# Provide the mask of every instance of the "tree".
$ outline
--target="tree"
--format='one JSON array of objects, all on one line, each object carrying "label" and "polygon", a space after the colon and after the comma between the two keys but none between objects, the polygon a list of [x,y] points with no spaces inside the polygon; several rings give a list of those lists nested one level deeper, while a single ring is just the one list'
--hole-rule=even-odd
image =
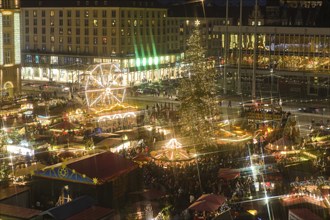
[{"label": "tree", "polygon": [[181,101],[180,116],[181,131],[185,134],[195,139],[195,143],[209,143],[214,133],[214,121],[219,115],[219,108],[216,101],[216,74],[214,66],[209,62],[205,56],[206,51],[202,44],[200,31],[197,24],[187,42],[187,50],[185,51],[185,55],[184,64],[185,62],[184,72],[188,75],[181,80],[179,88],[179,92]]},{"label": "tree", "polygon": [[0,186],[4,187],[9,185],[10,177],[9,179],[10,171],[11,171],[9,165],[8,166],[8,161],[4,161],[6,160],[3,158],[1,158],[0,169]]}]

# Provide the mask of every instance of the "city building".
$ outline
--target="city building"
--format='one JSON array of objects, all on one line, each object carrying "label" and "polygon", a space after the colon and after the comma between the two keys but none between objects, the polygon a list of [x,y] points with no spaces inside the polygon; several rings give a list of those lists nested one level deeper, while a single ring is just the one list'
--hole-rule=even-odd
[{"label": "city building", "polygon": [[[330,5],[323,1],[288,1],[276,0],[268,1],[266,6],[243,6],[242,14],[240,19],[239,7],[220,7],[210,3],[199,2],[195,3],[183,2],[174,4],[169,7],[159,4],[155,1],[139,1],[135,0],[119,1],[100,0],[96,1],[21,0],[22,80],[55,81],[64,83],[79,82],[79,74],[83,73],[90,65],[101,63],[117,63],[125,74],[124,81],[128,85],[137,84],[141,82],[180,77],[185,73],[181,71],[186,42],[196,22],[200,25],[203,41],[209,56],[214,60],[226,83],[221,84],[227,92],[247,92],[252,89],[253,55],[256,35],[258,39],[256,52],[258,64],[256,66],[256,90],[277,92],[282,88],[291,94],[321,95],[326,97],[329,93],[328,73],[329,63],[329,28],[322,27]],[[242,36],[242,47],[240,47],[240,36]],[[284,89],[291,83],[289,90]]]},{"label": "city building", "polygon": [[[307,95],[324,97],[330,95],[330,80],[329,76],[330,62],[329,54],[330,42],[330,32],[329,28],[323,27],[307,27],[299,25],[279,26],[267,26],[266,20],[272,24],[277,22],[269,18],[279,19],[275,16],[269,15],[265,19],[258,6],[256,15],[252,9],[249,19],[249,25],[245,26],[235,26],[231,25],[214,27],[214,32],[218,34],[220,44],[219,69],[222,74],[222,84],[228,91],[248,94],[252,89],[253,72],[256,74],[256,86],[254,90],[263,93],[257,96],[266,96],[276,94],[281,90],[281,95]],[[288,21],[286,16],[280,22]],[[254,21],[257,21],[257,26],[254,25]],[[225,61],[221,60],[226,56],[227,57]],[[275,14],[278,14],[275,9]]]},{"label": "city building", "polygon": [[215,40],[209,42],[210,38],[214,39],[218,38],[212,32],[212,26],[220,25],[223,19],[217,18],[203,18],[182,16],[168,17],[168,9],[164,6],[157,4],[157,1],[138,1],[134,0],[120,1],[84,1],[76,0],[72,1],[44,0],[21,0],[22,26],[22,80],[69,82],[75,82],[79,81],[78,75],[85,71],[89,65],[112,62],[119,64],[121,69],[126,73],[124,81],[128,84],[139,83],[144,81],[157,80],[167,78],[175,78],[181,75],[181,61],[184,55],[186,40],[196,20],[199,20],[204,30],[204,38],[209,48],[216,48]]},{"label": "city building", "polygon": [[20,4],[19,0],[0,0],[0,40],[0,83],[1,99],[8,96],[12,96],[16,92],[20,92],[21,78],[21,55],[20,32]]},{"label": "city building", "polygon": [[[165,8],[161,8],[152,1],[44,1],[40,0],[30,1],[22,0],[22,53],[23,59],[22,78],[45,81],[72,82],[77,82],[79,73],[83,72],[88,66],[97,63],[119,63],[123,71],[129,72],[126,81],[130,82],[154,78],[164,74],[152,72],[153,66],[162,66],[177,59],[176,55],[165,55],[166,47],[165,30],[167,13]],[[144,74],[135,74],[141,70]],[[152,74],[160,74],[156,76]]]}]

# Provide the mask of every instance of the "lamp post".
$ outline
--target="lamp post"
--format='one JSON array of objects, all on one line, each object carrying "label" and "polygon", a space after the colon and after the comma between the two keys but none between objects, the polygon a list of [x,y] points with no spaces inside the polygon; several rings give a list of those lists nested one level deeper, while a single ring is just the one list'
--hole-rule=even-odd
[{"label": "lamp post", "polygon": [[240,10],[239,27],[239,37],[238,41],[239,51],[238,67],[237,72],[237,94],[242,94],[241,85],[241,71],[242,53],[242,7],[243,3],[241,2],[244,0],[240,0]]},{"label": "lamp post", "polygon": [[270,68],[271,83],[270,93],[271,97],[271,104],[273,104],[273,73],[274,71],[272,65]]}]

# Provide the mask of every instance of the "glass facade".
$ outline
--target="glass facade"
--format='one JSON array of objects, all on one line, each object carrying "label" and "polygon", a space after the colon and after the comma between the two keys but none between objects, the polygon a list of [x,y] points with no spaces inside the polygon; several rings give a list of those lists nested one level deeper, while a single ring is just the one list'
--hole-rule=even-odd
[{"label": "glass facade", "polygon": [[[254,59],[253,57],[255,38],[257,41],[257,48],[256,52],[257,58],[257,69],[269,69],[272,65],[276,70],[309,72],[324,73],[328,73],[330,68],[329,47],[330,49],[330,31],[325,28],[300,28],[292,27],[290,31],[286,28],[264,27],[257,27],[257,34],[253,33],[254,27],[244,27],[242,33],[242,40],[241,53],[242,55],[241,68],[252,68]],[[229,49],[228,54],[228,64],[231,66],[237,66],[239,58],[239,32],[238,27],[229,28],[229,40],[228,45]],[[221,36],[221,47],[220,51],[224,54],[225,35],[224,28],[220,28]]]}]

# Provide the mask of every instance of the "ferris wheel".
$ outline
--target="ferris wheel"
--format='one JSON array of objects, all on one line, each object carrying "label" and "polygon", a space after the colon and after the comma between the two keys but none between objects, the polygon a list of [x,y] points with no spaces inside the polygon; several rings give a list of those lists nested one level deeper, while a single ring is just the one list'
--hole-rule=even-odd
[{"label": "ferris wheel", "polygon": [[124,100],[126,92],[126,87],[123,78],[124,74],[118,66],[117,64],[111,63],[104,63],[95,65],[88,68],[84,75],[85,87],[85,94],[86,102],[88,107],[98,107],[105,106],[118,103],[122,103]]}]

